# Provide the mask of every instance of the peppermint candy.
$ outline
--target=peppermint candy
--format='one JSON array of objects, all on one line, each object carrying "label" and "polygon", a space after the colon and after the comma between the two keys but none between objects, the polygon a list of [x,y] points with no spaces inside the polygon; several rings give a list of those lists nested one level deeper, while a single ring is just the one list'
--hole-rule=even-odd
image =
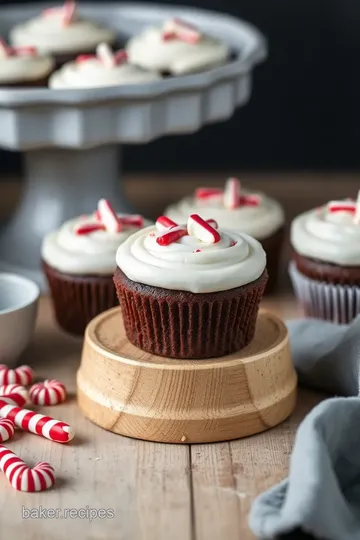
[{"label": "peppermint candy", "polygon": [[29,393],[30,399],[33,404],[38,405],[45,406],[56,405],[66,400],[67,392],[64,384],[56,380],[46,380],[43,382],[35,384],[30,388]]}]

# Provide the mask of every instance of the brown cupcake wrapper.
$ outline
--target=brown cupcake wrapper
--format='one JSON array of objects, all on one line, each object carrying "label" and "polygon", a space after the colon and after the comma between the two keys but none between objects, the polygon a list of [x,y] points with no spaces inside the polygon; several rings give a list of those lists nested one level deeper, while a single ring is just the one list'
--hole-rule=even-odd
[{"label": "brown cupcake wrapper", "polygon": [[284,240],[285,236],[285,228],[281,227],[270,236],[267,238],[259,240],[263,247],[266,253],[267,257],[267,268],[269,276],[265,291],[265,295],[273,292],[277,289],[279,278],[279,268]]},{"label": "brown cupcake wrapper", "polygon": [[289,266],[289,273],[296,296],[302,305],[306,316],[329,321],[339,324],[349,324],[360,312],[360,287],[355,285],[334,284],[316,280],[303,275],[296,267],[296,263],[292,261]]},{"label": "brown cupcake wrapper", "polygon": [[118,303],[112,276],[75,276],[62,273],[57,271],[43,262],[43,270],[48,282],[52,298],[54,311],[57,322],[61,328],[70,333],[77,335],[83,335],[87,325],[94,317],[106,310],[116,306]]},{"label": "brown cupcake wrapper", "polygon": [[49,78],[53,70],[52,71],[47,74],[47,75],[35,80],[29,80],[9,82],[2,84],[0,82],[0,88],[4,89],[5,88],[38,88],[45,87],[45,89],[48,85]]},{"label": "brown cupcake wrapper", "polygon": [[139,348],[156,355],[172,358],[189,359],[203,359],[223,356],[242,349],[253,339],[259,305],[267,280],[266,270],[259,279],[248,285],[227,291],[215,293],[197,294],[181,291],[174,291],[138,284],[128,279],[121,270],[116,269],[114,280],[123,315],[125,330],[129,341]]}]

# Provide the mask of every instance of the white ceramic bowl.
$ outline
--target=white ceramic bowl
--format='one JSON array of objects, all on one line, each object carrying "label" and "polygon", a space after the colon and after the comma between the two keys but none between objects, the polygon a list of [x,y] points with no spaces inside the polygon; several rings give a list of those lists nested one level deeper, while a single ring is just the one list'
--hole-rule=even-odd
[{"label": "white ceramic bowl", "polygon": [[14,274],[0,273],[0,363],[14,366],[18,359],[29,343],[33,333],[36,320],[38,301],[40,292],[38,286],[30,280]]}]

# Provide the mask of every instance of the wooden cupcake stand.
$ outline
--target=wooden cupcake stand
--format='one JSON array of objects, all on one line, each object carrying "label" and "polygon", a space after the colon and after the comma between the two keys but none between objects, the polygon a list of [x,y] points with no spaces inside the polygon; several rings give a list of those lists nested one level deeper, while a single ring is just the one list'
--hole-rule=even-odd
[{"label": "wooden cupcake stand", "polygon": [[126,338],[120,308],[115,308],[100,315],[91,322],[86,331],[81,364],[77,374],[78,400],[81,410],[91,421],[108,430],[121,435],[152,441],[171,443],[205,443],[235,439],[260,432],[279,424],[291,414],[295,405],[297,380],[291,359],[287,329],[277,317],[266,311],[260,311],[254,339],[247,347],[237,353],[225,357],[206,360],[175,360],[152,355],[136,348]]}]

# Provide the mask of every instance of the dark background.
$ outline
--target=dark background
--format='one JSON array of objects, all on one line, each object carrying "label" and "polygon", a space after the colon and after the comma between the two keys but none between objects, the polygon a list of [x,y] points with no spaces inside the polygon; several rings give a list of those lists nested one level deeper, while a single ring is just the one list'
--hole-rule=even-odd
[{"label": "dark background", "polygon": [[[189,0],[183,4],[228,12],[252,22],[265,34],[269,42],[269,57],[266,63],[256,68],[253,95],[249,105],[237,111],[231,121],[205,128],[195,135],[164,138],[145,146],[125,147],[125,170],[181,170],[254,169],[258,170],[283,169],[357,169],[360,165],[359,139],[360,99],[360,3],[355,0]],[[18,155],[2,152],[0,156],[0,172],[17,170],[20,165]]]}]

